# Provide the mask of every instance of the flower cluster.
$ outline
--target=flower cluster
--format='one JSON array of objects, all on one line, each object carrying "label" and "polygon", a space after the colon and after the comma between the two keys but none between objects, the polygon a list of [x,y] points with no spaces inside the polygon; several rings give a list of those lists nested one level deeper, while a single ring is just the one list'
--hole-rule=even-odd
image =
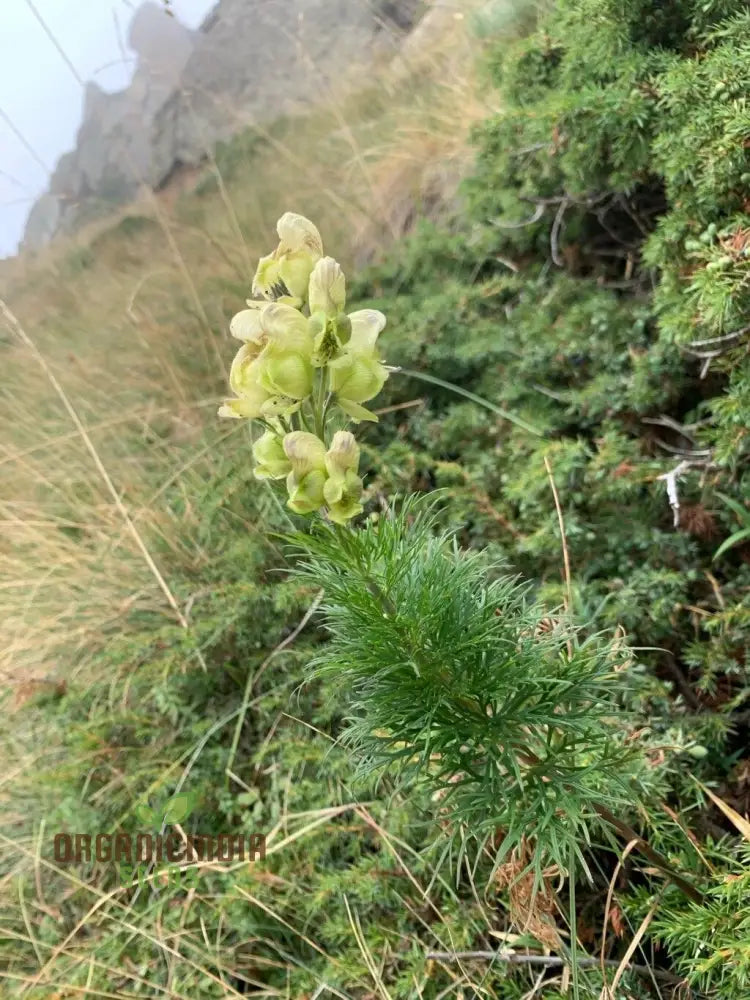
[{"label": "flower cluster", "polygon": [[364,405],[379,393],[390,371],[380,360],[376,342],[387,321],[380,311],[364,309],[346,314],[346,279],[338,262],[324,255],[320,233],[308,219],[293,213],[285,213],[277,224],[279,246],[259,262],[252,288],[254,299],[230,321],[230,334],[244,342],[231,365],[230,386],[236,397],[224,401],[219,416],[257,420],[266,430],[254,444],[255,476],[260,479],[286,479],[289,508],[302,515],[324,508],[331,521],[344,523],[361,511],[362,481],[358,475],[359,447],[352,433],[342,426],[349,421],[378,420]]}]

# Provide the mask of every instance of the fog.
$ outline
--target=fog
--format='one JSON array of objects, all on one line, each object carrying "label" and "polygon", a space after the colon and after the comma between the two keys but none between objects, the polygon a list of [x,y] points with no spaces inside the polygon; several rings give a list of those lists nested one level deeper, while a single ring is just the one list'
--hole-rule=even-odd
[{"label": "fog", "polygon": [[[50,174],[61,154],[73,148],[82,113],[83,81],[94,80],[106,91],[116,91],[128,85],[134,69],[133,53],[126,46],[128,26],[139,3],[128,0],[98,0],[86,3],[81,0],[4,0],[0,5],[0,257],[15,254],[30,207],[46,188]],[[182,23],[195,29],[217,0],[173,0],[171,8]]]}]

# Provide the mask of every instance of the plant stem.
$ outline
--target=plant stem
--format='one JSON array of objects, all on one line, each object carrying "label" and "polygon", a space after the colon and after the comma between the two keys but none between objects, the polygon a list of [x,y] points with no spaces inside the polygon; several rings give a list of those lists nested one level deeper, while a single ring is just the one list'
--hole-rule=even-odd
[{"label": "plant stem", "polygon": [[704,900],[704,896],[691,882],[675,871],[667,858],[655,849],[629,825],[615,816],[603,805],[593,803],[594,811],[621,836],[629,841],[635,841],[641,854],[666,875],[694,902],[701,904]]}]

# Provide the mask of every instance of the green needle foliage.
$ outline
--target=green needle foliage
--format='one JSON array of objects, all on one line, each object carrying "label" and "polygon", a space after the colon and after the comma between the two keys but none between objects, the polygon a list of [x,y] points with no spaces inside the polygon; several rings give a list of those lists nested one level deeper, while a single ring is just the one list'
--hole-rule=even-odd
[{"label": "green needle foliage", "polygon": [[506,575],[480,552],[461,552],[451,531],[438,531],[436,503],[411,498],[399,510],[352,532],[321,524],[309,535],[295,535],[294,542],[301,551],[298,574],[325,590],[322,609],[331,638],[310,668],[334,676],[352,692],[352,718],[343,738],[360,754],[364,772],[387,763],[396,767],[405,781],[421,775],[431,783],[456,832],[483,842],[503,831],[496,863],[529,842],[538,872],[551,863],[567,870],[572,853],[586,866],[582,851],[605,810],[629,811],[637,798],[643,748],[627,738],[628,727],[623,724],[623,693],[632,680],[626,669],[632,656],[617,637],[585,633],[561,617],[552,618],[532,597],[528,586]]}]

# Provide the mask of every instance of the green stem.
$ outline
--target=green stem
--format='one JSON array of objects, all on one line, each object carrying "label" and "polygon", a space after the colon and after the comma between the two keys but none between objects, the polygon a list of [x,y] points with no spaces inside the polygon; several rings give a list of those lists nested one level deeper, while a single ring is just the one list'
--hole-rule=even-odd
[{"label": "green stem", "polygon": [[324,441],[325,418],[324,409],[324,398],[326,394],[327,370],[325,367],[318,370],[313,396],[313,404],[315,428],[315,432],[318,438]]},{"label": "green stem", "polygon": [[464,397],[513,423],[530,433],[540,437],[545,437],[544,432],[516,415],[496,406],[484,398],[466,389],[431,375],[413,370],[399,368],[400,374],[435,385],[453,392]]}]

